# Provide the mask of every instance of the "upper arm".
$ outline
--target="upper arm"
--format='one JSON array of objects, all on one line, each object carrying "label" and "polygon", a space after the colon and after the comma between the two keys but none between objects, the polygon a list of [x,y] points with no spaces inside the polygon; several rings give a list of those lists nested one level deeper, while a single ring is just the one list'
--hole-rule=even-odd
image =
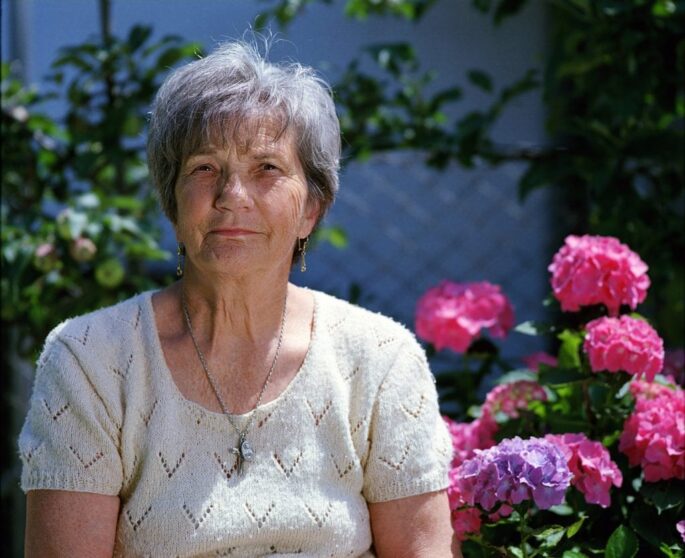
[{"label": "upper arm", "polygon": [[[33,490],[56,490],[94,493],[115,496],[120,492],[123,482],[123,467],[121,457],[121,431],[123,416],[120,403],[122,391],[109,361],[93,364],[91,354],[98,354],[95,348],[78,352],[58,337],[48,341],[39,361],[28,411],[18,442],[20,456],[23,462],[21,486],[25,492]],[[94,332],[87,323],[85,330],[92,343]]]},{"label": "upper arm", "polygon": [[365,457],[363,494],[367,501],[371,503],[401,499],[446,489],[449,484],[448,474],[452,451],[452,445],[446,425],[440,414],[435,380],[429,369],[424,353],[418,344],[412,340],[401,347],[379,386],[370,415],[368,435],[368,451]]},{"label": "upper arm", "polygon": [[454,536],[450,521],[450,512],[446,492],[442,491],[377,503],[369,504],[372,531],[375,551],[380,558],[387,557],[400,558],[407,557],[418,558],[422,557],[441,558],[452,557],[461,558],[459,543]]},{"label": "upper arm", "polygon": [[118,497],[92,493],[55,490],[32,490],[27,493],[27,507],[25,553],[26,558],[39,557],[86,557],[90,558],[111,557],[113,552],[120,503]]}]

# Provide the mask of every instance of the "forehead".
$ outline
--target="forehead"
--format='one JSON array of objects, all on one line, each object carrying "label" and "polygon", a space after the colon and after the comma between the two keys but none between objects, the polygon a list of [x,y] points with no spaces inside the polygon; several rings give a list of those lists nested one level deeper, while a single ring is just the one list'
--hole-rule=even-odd
[{"label": "forehead", "polygon": [[294,154],[296,150],[295,140],[293,132],[281,119],[273,116],[260,116],[235,119],[226,119],[208,129],[204,139],[205,145],[210,145],[224,149],[234,149],[240,154],[266,150]]}]

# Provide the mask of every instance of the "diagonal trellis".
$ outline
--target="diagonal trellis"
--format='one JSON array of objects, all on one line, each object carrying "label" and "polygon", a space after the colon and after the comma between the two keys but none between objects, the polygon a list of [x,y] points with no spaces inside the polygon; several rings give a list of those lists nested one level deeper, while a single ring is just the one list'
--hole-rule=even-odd
[{"label": "diagonal trellis", "polygon": [[[330,225],[341,226],[348,236],[348,247],[342,250],[326,245],[318,246],[308,259],[307,275],[293,277],[300,283],[346,297],[353,283],[361,288],[360,304],[390,316],[413,329],[414,310],[417,300],[428,289],[444,279],[461,282],[486,280],[500,285],[514,305],[517,322],[531,319],[542,320],[546,317],[541,301],[550,293],[546,268],[555,248],[553,201],[548,191],[535,192],[522,204],[517,197],[517,181],[522,169],[516,165],[507,165],[494,169],[486,167],[468,171],[454,167],[442,172],[426,168],[415,153],[395,153],[376,157],[370,163],[350,165],[342,177],[339,196],[326,221]],[[544,347],[544,341],[512,333],[501,345],[504,355],[519,357]]]}]

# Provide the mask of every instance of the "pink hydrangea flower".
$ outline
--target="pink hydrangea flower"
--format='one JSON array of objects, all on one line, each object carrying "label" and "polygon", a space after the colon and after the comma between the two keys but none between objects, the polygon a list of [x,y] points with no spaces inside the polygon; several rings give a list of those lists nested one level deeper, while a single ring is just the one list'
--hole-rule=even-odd
[{"label": "pink hydrangea flower", "polygon": [[635,252],[614,237],[594,236],[589,235],[581,236],[570,235],[565,239],[565,243],[555,255],[547,270],[552,273],[551,282],[554,295],[559,301],[563,311],[577,311],[582,306],[604,304],[610,315],[617,316],[621,305],[628,305],[633,309],[645,299],[650,283],[647,273],[648,267]]},{"label": "pink hydrangea flower", "polygon": [[652,482],[674,478],[685,479],[685,392],[680,388],[663,390],[659,395],[651,397],[638,396],[633,413],[626,419],[619,443],[619,450],[627,456],[631,466],[641,465],[645,481]]},{"label": "pink hydrangea flower", "polygon": [[457,487],[464,502],[470,506],[479,506],[488,511],[492,510],[499,504],[513,506],[525,500],[532,500],[539,509],[547,509],[562,502],[572,477],[565,456],[556,444],[540,438],[531,438],[524,440],[518,437],[503,440],[497,445],[485,450],[476,450],[476,455],[459,466],[455,475]]},{"label": "pink hydrangea flower", "polygon": [[456,480],[456,469],[452,469],[449,474],[450,480],[450,485],[447,490],[451,515],[451,519],[456,538],[460,541],[466,540],[467,534],[480,532],[482,520],[480,511],[476,508],[467,506],[461,496]]},{"label": "pink hydrangea flower", "polygon": [[592,370],[596,372],[605,370],[613,372],[622,370],[639,377],[643,375],[649,382],[653,381],[655,375],[662,370],[664,355],[663,341],[658,334],[647,322],[627,316],[622,316],[618,318],[603,317],[589,322],[586,327],[587,332],[583,347],[589,358]]},{"label": "pink hydrangea flower", "polygon": [[428,290],[418,301],[416,311],[416,332],[419,337],[435,345],[436,349],[449,348],[456,352],[463,352],[467,350],[472,341],[478,337],[483,329],[487,329],[495,337],[504,337],[514,323],[513,309],[508,299],[501,291],[499,286],[486,282],[465,283],[461,284],[443,280],[438,286]]},{"label": "pink hydrangea flower", "polygon": [[554,367],[558,366],[558,359],[554,356],[542,351],[536,352],[522,358],[522,361],[527,368],[534,371],[538,371],[540,364],[545,364]]},{"label": "pink hydrangea flower", "polygon": [[623,478],[620,470],[612,460],[608,451],[600,442],[590,440],[583,434],[573,434],[569,433],[560,435],[546,435],[546,439],[558,445],[565,454],[569,468],[573,476],[571,482],[584,496],[587,503],[599,505],[606,508],[610,505],[610,488],[612,484],[619,488],[622,484]]},{"label": "pink hydrangea flower", "polygon": [[494,417],[500,412],[510,418],[518,418],[520,409],[526,409],[531,401],[537,400],[546,401],[547,395],[543,387],[534,381],[526,380],[521,380],[496,386],[487,394],[484,405],[484,408],[488,414]]},{"label": "pink hydrangea flower", "polygon": [[475,420],[469,423],[459,423],[445,416],[443,418],[447,425],[451,436],[453,449],[453,457],[451,465],[454,468],[458,467],[462,462],[474,456],[476,449],[486,449],[495,445],[495,441],[493,437],[497,429],[497,426],[494,420],[488,413],[484,412],[482,416]]},{"label": "pink hydrangea flower", "polygon": [[680,521],[676,523],[676,528],[680,535],[684,543],[685,541],[685,520]]},{"label": "pink hydrangea flower", "polygon": [[479,532],[482,524],[481,515],[480,511],[476,508],[466,507],[465,508],[452,510],[451,514],[452,524],[457,540],[462,541],[466,540],[468,534],[474,534]]},{"label": "pink hydrangea flower", "polygon": [[670,396],[672,391],[671,387],[655,382],[650,382],[638,380],[634,380],[630,382],[629,389],[631,393],[636,399],[639,398],[653,399],[663,395]]}]

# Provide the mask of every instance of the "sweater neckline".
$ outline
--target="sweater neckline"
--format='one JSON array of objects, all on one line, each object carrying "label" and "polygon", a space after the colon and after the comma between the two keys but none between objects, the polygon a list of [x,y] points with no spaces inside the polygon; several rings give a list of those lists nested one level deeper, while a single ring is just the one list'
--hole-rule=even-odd
[{"label": "sweater neckline", "polygon": [[[158,291],[152,290],[144,294],[145,313],[148,320],[153,354],[153,361],[158,363],[159,376],[166,392],[192,412],[209,417],[219,418],[225,422],[224,413],[211,410],[203,405],[184,396],[178,387],[168,366],[162,347],[156,323],[152,301],[152,296]],[[320,325],[320,300],[317,292],[307,288],[312,293],[314,304],[311,334],[308,347],[300,367],[283,391],[275,398],[256,407],[252,410],[242,414],[229,414],[233,418],[239,422],[245,421],[255,412],[267,413],[290,395],[307,374],[311,366],[318,341]]]}]

